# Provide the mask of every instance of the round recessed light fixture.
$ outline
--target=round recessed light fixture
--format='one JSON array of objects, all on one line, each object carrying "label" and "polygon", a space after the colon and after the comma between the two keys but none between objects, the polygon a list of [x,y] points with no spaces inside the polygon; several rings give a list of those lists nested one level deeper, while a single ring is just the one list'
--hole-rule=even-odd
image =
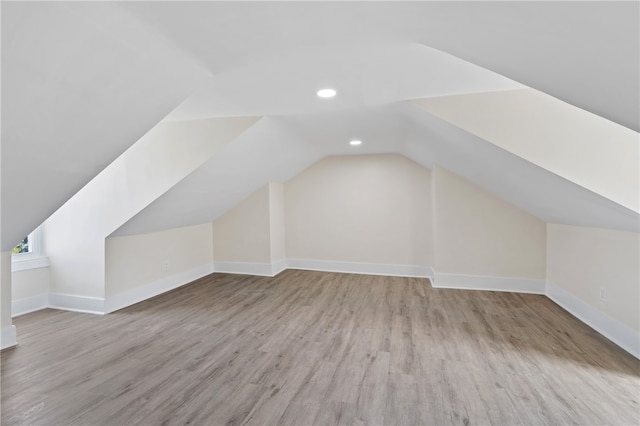
[{"label": "round recessed light fixture", "polygon": [[324,89],[318,90],[317,95],[318,97],[325,98],[330,98],[334,97],[337,93],[336,90],[330,88],[326,88]]},{"label": "round recessed light fixture", "polygon": [[362,144],[362,141],[360,140],[352,140],[348,143],[352,146],[358,146]]}]

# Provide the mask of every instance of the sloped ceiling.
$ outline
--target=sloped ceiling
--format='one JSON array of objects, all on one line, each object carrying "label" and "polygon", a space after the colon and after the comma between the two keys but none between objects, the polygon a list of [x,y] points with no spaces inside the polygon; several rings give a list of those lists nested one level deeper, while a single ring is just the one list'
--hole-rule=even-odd
[{"label": "sloped ceiling", "polygon": [[[640,30],[639,26],[640,3],[605,1],[529,2],[510,1],[388,2],[131,2],[123,6],[142,20],[152,25],[209,66],[214,73],[230,73],[242,67],[262,68],[257,64],[284,56],[304,58],[314,56],[314,52],[349,45],[358,47],[365,45],[416,43],[440,50],[536,89],[640,132]],[[302,75],[291,72],[280,77],[295,83]],[[393,68],[393,61],[379,62],[380,66]],[[323,73],[321,77],[331,80],[332,74]],[[337,81],[317,81],[317,85]],[[390,76],[400,79],[401,75],[394,73]],[[426,94],[415,93],[413,97],[421,97]],[[383,81],[394,85],[392,78]],[[254,69],[254,76],[261,74]]]},{"label": "sloped ceiling", "polygon": [[414,103],[405,105],[407,115],[412,117],[413,128],[401,152],[418,163],[426,167],[431,167],[436,164],[460,175],[546,222],[591,227],[615,229],[636,232],[640,232],[640,218],[638,213],[505,150],[477,136],[436,117],[422,112]]},{"label": "sloped ceiling", "polygon": [[9,250],[121,153],[143,135],[211,76],[210,72],[161,36],[155,35],[119,8],[107,3],[2,2],[2,61],[1,234],[2,250]]},{"label": "sloped ceiling", "polygon": [[557,175],[561,176],[640,214],[640,141],[638,133],[608,120],[568,104],[534,89],[490,92],[418,99],[412,102],[429,113],[488,141],[538,165]]},{"label": "sloped ceiling", "polygon": [[[197,170],[116,231],[112,235],[131,235],[208,222],[216,219],[269,181],[285,182],[326,156],[386,153],[399,153],[428,168],[438,165],[459,174],[504,199],[547,222],[640,232],[640,218],[637,213],[613,201],[586,189],[441,119],[426,113],[413,103],[403,102],[382,107],[343,111],[327,114],[313,114],[302,117],[266,117],[218,153]],[[350,132],[360,135],[367,145],[352,147],[344,142],[350,138]]]},{"label": "sloped ceiling", "polygon": [[[8,131],[3,124],[2,159],[2,243],[17,238],[63,202],[70,194],[168,113],[169,121],[219,116],[261,115],[265,118],[115,233],[137,233],[212,220],[269,180],[285,180],[326,155],[399,151],[425,164],[439,162],[456,172],[475,160],[458,152],[483,142],[422,112],[420,117],[403,102],[409,99],[532,87],[632,129],[639,131],[639,5],[633,2],[217,2],[19,3],[13,11],[3,3],[3,123],[9,117]],[[627,212],[572,218],[571,208],[558,215],[554,209],[527,204],[507,179],[491,176],[479,181],[509,200],[549,219],[630,227]],[[23,181],[5,178],[20,172],[17,165],[34,159],[41,171]],[[495,170],[501,154],[483,149],[484,170]],[[339,90],[336,99],[317,99],[315,91],[328,85]],[[512,173],[519,159],[508,155],[503,174]],[[618,209],[597,197],[596,204],[606,212]],[[349,138],[363,139],[363,145],[355,149],[347,145]],[[445,142],[463,137],[465,146]],[[553,185],[557,181],[540,178],[540,185]],[[16,229],[7,241],[4,230]],[[530,176],[549,176],[543,169]],[[27,217],[19,205],[26,199]],[[46,182],[56,189],[48,192]]]}]

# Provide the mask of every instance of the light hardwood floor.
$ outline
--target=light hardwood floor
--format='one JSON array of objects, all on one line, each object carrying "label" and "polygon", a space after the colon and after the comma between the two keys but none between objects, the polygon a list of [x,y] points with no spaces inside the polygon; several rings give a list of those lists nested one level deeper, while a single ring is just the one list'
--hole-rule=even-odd
[{"label": "light hardwood floor", "polygon": [[106,316],[47,310],[16,318],[20,345],[1,354],[2,425],[51,425],[278,424],[303,425],[355,424],[386,425],[433,424],[640,424],[640,362],[562,310],[544,296],[434,289],[423,279],[354,275],[288,270],[274,278],[214,274],[179,289]]}]

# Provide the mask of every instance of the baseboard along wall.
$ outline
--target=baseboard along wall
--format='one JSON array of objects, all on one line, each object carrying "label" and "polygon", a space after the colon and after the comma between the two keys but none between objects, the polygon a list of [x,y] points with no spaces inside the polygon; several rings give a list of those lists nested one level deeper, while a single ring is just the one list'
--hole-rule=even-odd
[{"label": "baseboard along wall", "polygon": [[106,314],[143,301],[192,282],[197,279],[213,273],[213,264],[207,264],[163,278],[158,280],[106,298],[101,298],[55,293],[45,293],[27,298],[12,301],[12,316],[14,317],[47,308],[94,314]]},{"label": "baseboard along wall", "polygon": [[48,307],[49,293],[43,293],[37,295],[12,301],[12,317],[18,317],[18,316],[44,309]]},{"label": "baseboard along wall", "polygon": [[105,298],[103,313],[110,313],[143,301],[180,287],[210,274],[214,272],[214,264],[210,263],[163,278],[155,281],[109,297]]},{"label": "baseboard along wall", "polygon": [[17,345],[16,327],[13,325],[5,327],[0,329],[0,350],[2,350],[13,347]]},{"label": "baseboard along wall", "polygon": [[104,314],[104,306],[105,300],[104,298],[90,297],[56,293],[49,293],[48,298],[48,308],[57,309],[76,312],[96,314]]},{"label": "baseboard along wall", "polygon": [[[215,272],[237,274],[267,276],[272,277],[287,269],[295,269],[356,274],[428,278],[434,288],[491,291],[501,291],[545,295],[568,312],[640,360],[640,333],[551,283],[541,279],[453,274],[435,272],[433,268],[428,266],[382,264],[303,259],[292,258],[270,263],[219,262],[205,265],[164,278],[103,299],[54,293],[44,294],[12,301],[13,317],[46,308],[98,314],[107,314],[137,303],[190,283],[195,280]],[[10,330],[2,329],[3,342],[10,344],[12,334]],[[13,338],[15,341],[15,328],[13,328]]]},{"label": "baseboard along wall", "polygon": [[640,332],[613,318],[561,288],[555,285],[551,282],[547,282],[546,289],[546,296],[575,317],[617,345],[640,360]]},{"label": "baseboard along wall", "polygon": [[[234,274],[252,275],[261,276],[274,276],[275,265],[271,263],[256,263],[223,261],[225,262],[214,262],[214,271],[216,272]],[[276,273],[282,272],[280,270]]]},{"label": "baseboard along wall", "polygon": [[286,259],[287,269],[294,269],[320,271],[328,272],[349,273],[369,275],[399,276],[403,277],[432,278],[434,274],[433,268],[428,266],[403,265],[389,264],[366,263],[305,259]]},{"label": "baseboard along wall", "polygon": [[546,281],[543,279],[538,279],[514,277],[481,276],[443,273],[435,273],[434,279],[432,284],[434,288],[442,288],[472,290],[495,291],[535,294],[545,294]]}]

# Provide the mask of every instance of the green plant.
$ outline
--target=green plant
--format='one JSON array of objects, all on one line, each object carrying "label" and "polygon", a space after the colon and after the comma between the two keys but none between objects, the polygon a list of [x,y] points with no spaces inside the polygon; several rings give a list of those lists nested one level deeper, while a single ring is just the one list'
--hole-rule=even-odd
[{"label": "green plant", "polygon": [[12,249],[12,254],[25,253],[29,252],[29,246],[28,237],[25,237],[17,246]]}]

